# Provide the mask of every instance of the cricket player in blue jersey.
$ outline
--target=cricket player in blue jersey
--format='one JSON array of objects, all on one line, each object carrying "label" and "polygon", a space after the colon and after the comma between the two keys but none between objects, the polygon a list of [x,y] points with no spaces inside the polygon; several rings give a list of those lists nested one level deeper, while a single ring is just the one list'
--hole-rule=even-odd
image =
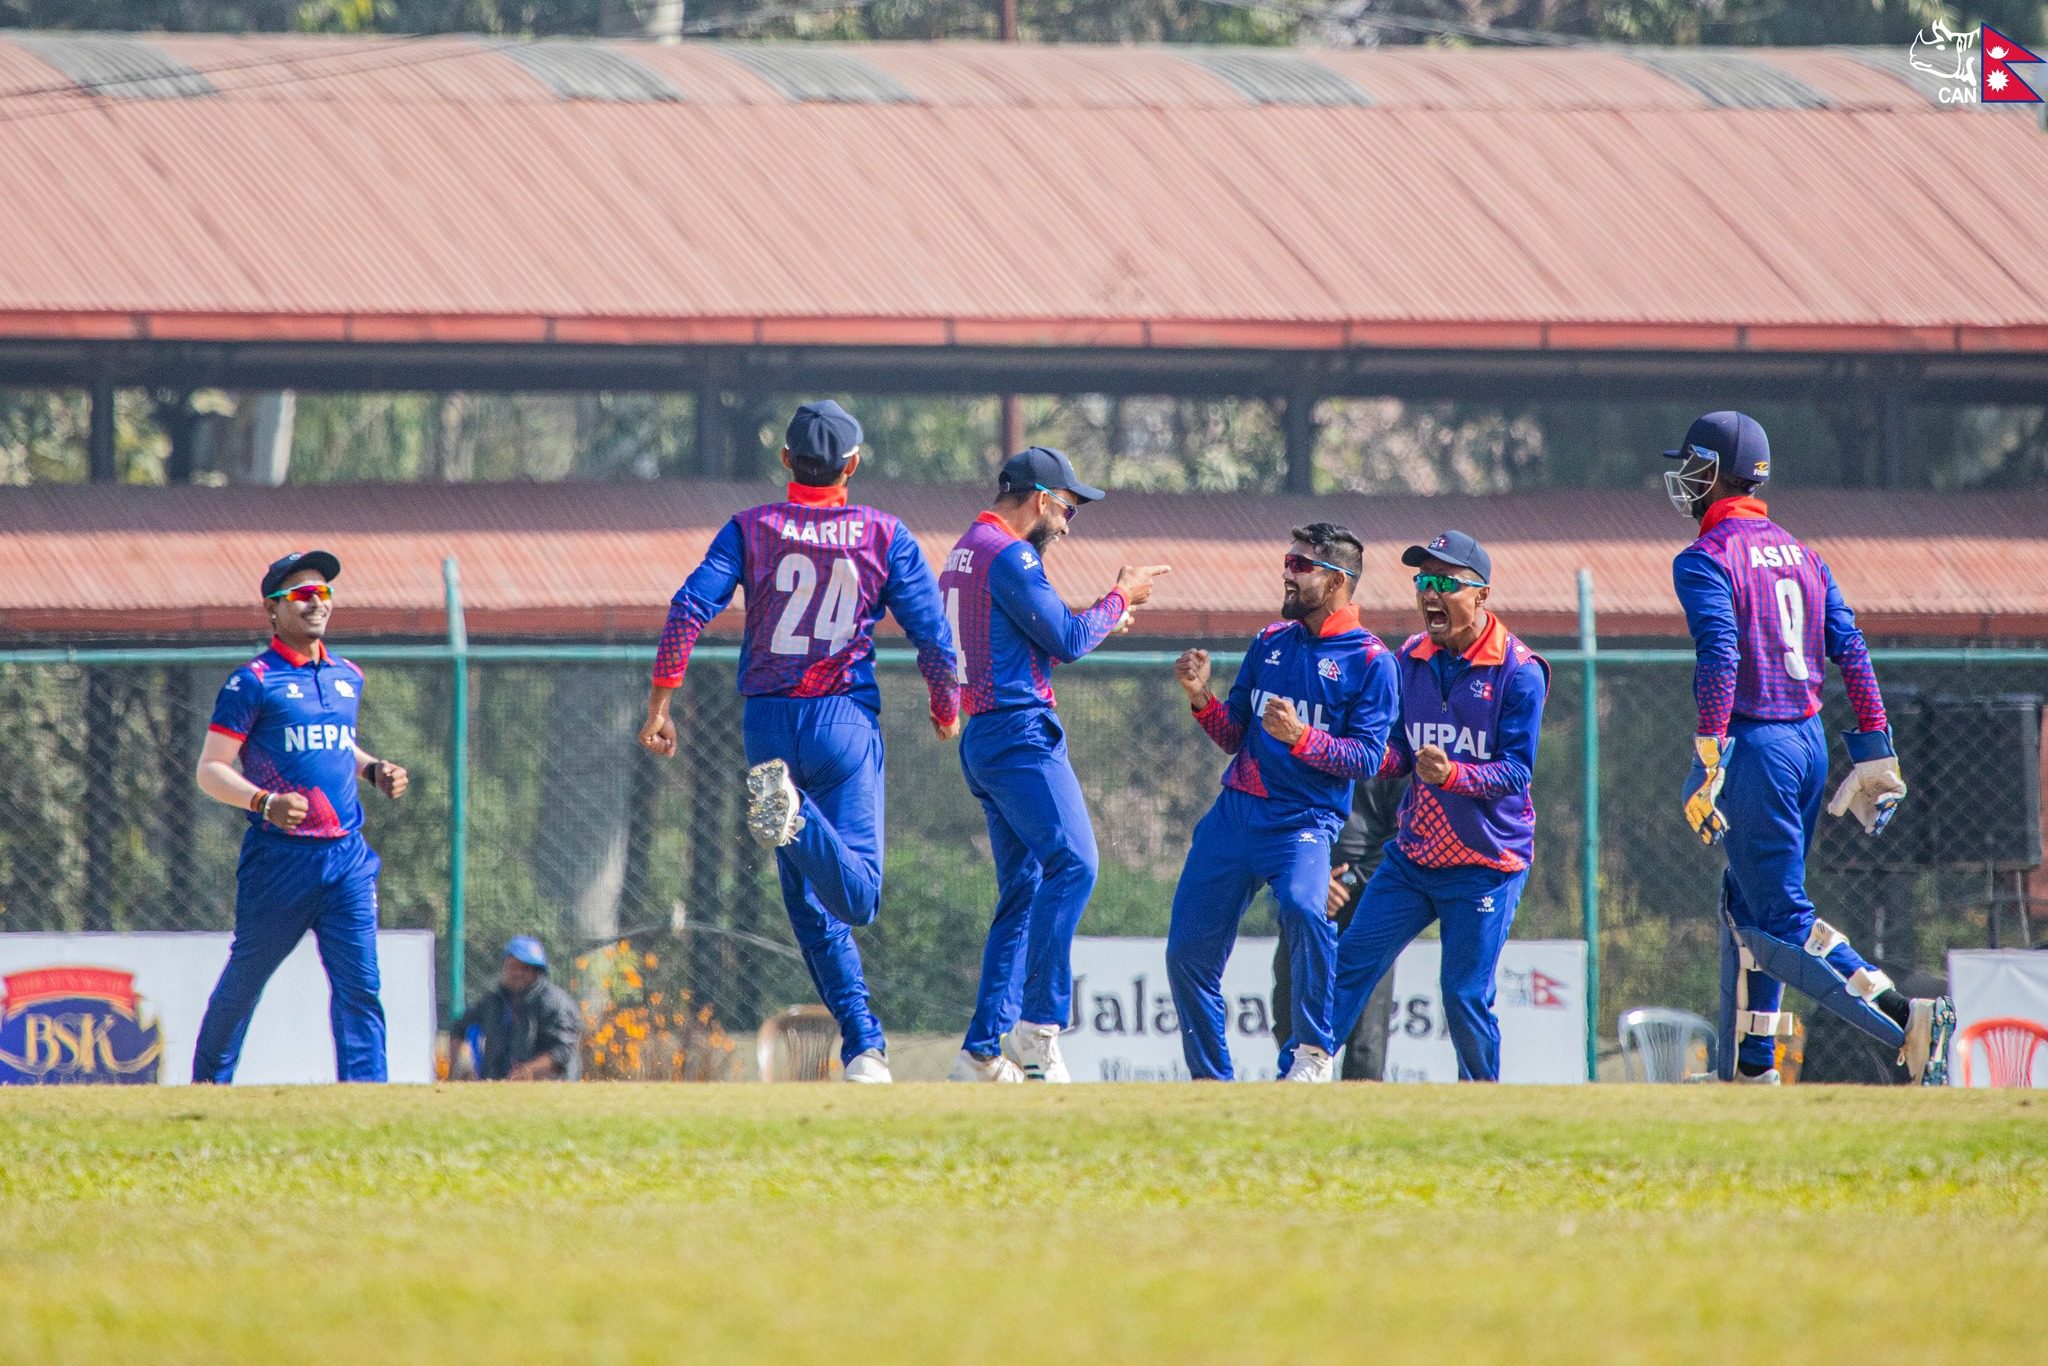
[{"label": "cricket player in blue jersey", "polygon": [[885,1037],[875,1017],[851,928],[871,924],[878,913],[883,872],[884,755],[872,634],[884,611],[891,611],[917,647],[917,664],[928,685],[932,727],[942,739],[959,735],[953,640],[929,565],[910,532],[892,515],[847,501],[847,485],[860,465],[861,427],[838,403],[827,400],[799,407],[787,430],[782,460],[793,476],[785,499],[739,512],[723,527],[673,600],[657,657],[641,744],[656,755],[674,755],[677,737],[669,706],[700,632],[746,587],[739,690],[744,697],[743,736],[748,764],[748,830],[759,843],[775,850],[785,907],[812,981],[841,1028],[846,1081],[890,1083]]},{"label": "cricket player in blue jersey", "polygon": [[381,1082],[387,1079],[386,1025],[379,995],[377,877],[381,863],[360,832],[364,817],[357,786],[365,780],[394,800],[409,786],[406,769],[371,755],[357,743],[357,718],[365,676],[359,667],[328,652],[325,641],[340,564],[334,554],[317,550],[288,555],[269,566],[259,588],[274,632],[269,648],[233,673],[220,692],[195,776],[205,795],[249,813],[237,873],[234,935],[227,964],[209,999],[195,1048],[192,1079],[203,1084],[232,1082],[249,1023],[269,977],[310,929],[330,983],[330,1017],[340,1082]]},{"label": "cricket player in blue jersey", "polygon": [[1669,498],[1700,530],[1700,537],[1674,559],[1674,584],[1696,646],[1694,762],[1684,790],[1684,817],[1706,845],[1723,845],[1729,859],[1721,884],[1722,958],[1718,1067],[1721,1079],[1776,1085],[1775,1038],[1792,1033],[1792,1016],[1780,1009],[1787,982],[1887,1047],[1895,1047],[1915,1082],[1943,1083],[1955,1012],[1948,997],[1908,999],[1838,931],[1818,918],[1803,884],[1828,769],[1828,741],[1819,716],[1826,658],[1840,667],[1858,726],[1843,737],[1853,766],[1827,806],[1832,815],[1854,814],[1869,835],[1881,834],[1906,792],[1866,643],[1826,564],[1817,553],[1771,521],[1755,491],[1770,477],[1770,451],[1762,426],[1739,412],[1720,410],[1696,420],[1671,458],[1685,463],[1665,476]]},{"label": "cricket player in blue jersey", "polygon": [[977,1007],[950,1079],[989,1082],[1070,1080],[1056,1041],[1071,1012],[1071,942],[1097,878],[1097,847],[1087,809],[1071,765],[1051,686],[1052,667],[1082,657],[1129,623],[1130,609],[1149,600],[1152,580],[1168,566],[1125,567],[1114,586],[1082,614],[1069,611],[1046,577],[1042,556],[1063,536],[1077,509],[1106,495],[1081,483],[1065,453],[1035,446],[1011,457],[999,473],[996,505],[981,514],[949,554],[939,583],[958,646],[962,709],[967,718],[960,756],[969,789],[984,807],[1000,886],[997,910],[986,942]]},{"label": "cricket player in blue jersey", "polygon": [[1435,920],[1442,935],[1440,986],[1461,1080],[1498,1081],[1501,1039],[1495,1008],[1497,965],[1527,880],[1534,847],[1534,808],[1530,792],[1549,677],[1549,666],[1486,607],[1492,580],[1490,554],[1469,535],[1453,530],[1403,552],[1403,564],[1419,570],[1413,581],[1426,632],[1409,637],[1396,651],[1401,713],[1379,776],[1414,775],[1400,808],[1398,832],[1368,883],[1351,922],[1338,941],[1334,1036],[1348,1037],[1367,999],[1406,944]]},{"label": "cricket player in blue jersey", "polygon": [[1166,958],[1187,1066],[1197,1080],[1233,1080],[1221,979],[1245,911],[1261,884],[1272,889],[1289,969],[1291,1016],[1280,1074],[1292,1082],[1330,1082],[1336,1074],[1331,1014],[1336,929],[1328,914],[1331,845],[1351,809],[1354,779],[1371,777],[1382,767],[1389,730],[1398,717],[1399,691],[1392,657],[1380,639],[1364,629],[1350,595],[1362,565],[1362,543],[1345,527],[1319,522],[1292,531],[1293,544],[1283,560],[1281,620],[1263,629],[1245,654],[1226,703],[1210,691],[1211,661],[1203,649],[1183,652],[1175,669],[1199,725],[1232,758],[1217,801],[1196,828],[1173,903]]}]

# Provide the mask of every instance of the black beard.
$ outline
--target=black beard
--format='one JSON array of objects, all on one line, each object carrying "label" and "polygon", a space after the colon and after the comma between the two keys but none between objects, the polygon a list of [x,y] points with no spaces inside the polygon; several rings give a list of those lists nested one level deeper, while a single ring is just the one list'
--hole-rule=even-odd
[{"label": "black beard", "polygon": [[1299,595],[1284,597],[1281,610],[1282,619],[1291,621],[1303,619],[1314,610],[1301,599]]},{"label": "black beard", "polygon": [[1025,538],[1042,556],[1047,548],[1058,537],[1058,530],[1048,521],[1042,521],[1031,529]]}]

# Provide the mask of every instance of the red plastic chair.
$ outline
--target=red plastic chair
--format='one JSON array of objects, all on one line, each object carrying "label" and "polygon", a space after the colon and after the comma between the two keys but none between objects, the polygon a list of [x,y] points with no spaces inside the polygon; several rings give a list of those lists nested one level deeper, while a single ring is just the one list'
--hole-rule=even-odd
[{"label": "red plastic chair", "polygon": [[1987,1060],[1990,1086],[2031,1088],[2034,1059],[2040,1045],[2048,1040],[2048,1027],[2029,1019],[2001,1017],[1977,1021],[1960,1032],[1956,1045],[1960,1059],[1962,1085],[1971,1086],[1973,1045],[1982,1042]]}]

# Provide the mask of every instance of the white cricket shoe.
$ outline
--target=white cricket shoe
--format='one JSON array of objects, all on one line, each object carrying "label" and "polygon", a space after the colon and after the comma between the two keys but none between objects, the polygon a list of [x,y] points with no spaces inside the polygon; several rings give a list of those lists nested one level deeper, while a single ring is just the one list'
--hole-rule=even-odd
[{"label": "white cricket shoe", "polygon": [[1057,1042],[1061,1029],[1058,1024],[1041,1024],[1020,1021],[1003,1039],[1004,1053],[1020,1068],[1028,1081],[1054,1083],[1069,1083],[1071,1078]]},{"label": "white cricket shoe", "polygon": [[845,1066],[844,1081],[849,1083],[888,1084],[894,1081],[883,1051],[879,1049],[868,1049],[857,1056]]},{"label": "white cricket shoe", "polygon": [[749,833],[762,847],[773,848],[790,844],[804,825],[800,795],[790,779],[787,765],[782,760],[771,760],[751,767],[747,776],[748,801],[747,822]]},{"label": "white cricket shoe", "polygon": [[949,1082],[1023,1083],[1026,1079],[1022,1070],[1008,1058],[1000,1054],[986,1058],[962,1048],[948,1075]]},{"label": "white cricket shoe", "polygon": [[1313,1045],[1302,1045],[1297,1048],[1290,1068],[1283,1080],[1292,1083],[1330,1083],[1336,1080],[1335,1060],[1332,1055]]},{"label": "white cricket shoe", "polygon": [[1744,1074],[1738,1069],[1733,1079],[1735,1083],[1745,1085],[1778,1086],[1782,1085],[1782,1078],[1777,1068],[1773,1067],[1760,1074],[1752,1076]]},{"label": "white cricket shoe", "polygon": [[1947,1080],[1947,1053],[1956,1023],[1956,1015],[1951,997],[1911,999],[1909,1018],[1899,1060],[1907,1069],[1912,1083],[1933,1086],[1945,1085]]}]

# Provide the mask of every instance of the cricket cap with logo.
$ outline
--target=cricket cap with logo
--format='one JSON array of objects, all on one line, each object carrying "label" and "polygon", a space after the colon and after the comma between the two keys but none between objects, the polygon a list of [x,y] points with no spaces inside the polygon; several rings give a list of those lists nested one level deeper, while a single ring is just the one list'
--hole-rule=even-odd
[{"label": "cricket cap with logo", "polygon": [[1679,449],[1664,451],[1666,459],[1683,460],[1697,453],[1715,462],[1722,476],[1754,483],[1766,482],[1770,476],[1770,449],[1765,431],[1755,419],[1734,410],[1722,410],[1703,415],[1691,424]]},{"label": "cricket cap with logo", "polygon": [[339,558],[323,549],[291,553],[277,560],[268,567],[261,581],[261,596],[268,600],[292,574],[305,570],[317,571],[329,583],[339,576],[341,569]]},{"label": "cricket cap with logo", "polygon": [[1034,446],[1012,456],[1002,467],[998,480],[999,492],[1006,494],[1026,494],[1042,489],[1072,492],[1084,502],[1094,502],[1106,497],[1102,490],[1081,483],[1067,454],[1054,448]]},{"label": "cricket cap with logo", "polygon": [[1410,546],[1402,555],[1402,564],[1418,568],[1431,559],[1471,570],[1477,574],[1482,582],[1490,584],[1491,566],[1489,553],[1472,537],[1462,531],[1448,530],[1433,538],[1427,545]]}]

